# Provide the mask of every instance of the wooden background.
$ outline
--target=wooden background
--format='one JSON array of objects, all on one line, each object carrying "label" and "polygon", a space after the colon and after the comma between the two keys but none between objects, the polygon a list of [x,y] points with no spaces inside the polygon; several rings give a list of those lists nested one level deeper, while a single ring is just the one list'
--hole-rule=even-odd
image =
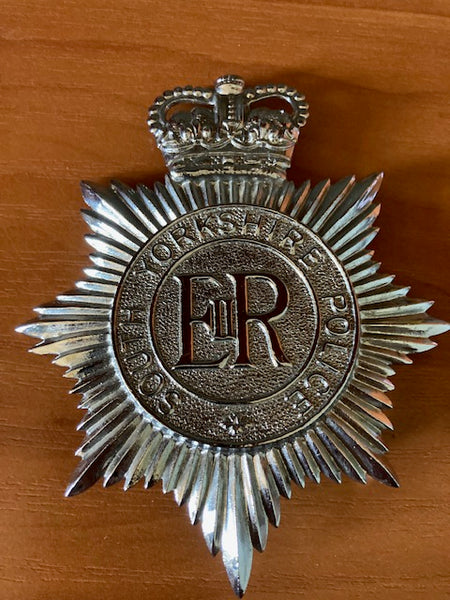
[{"label": "wooden background", "polygon": [[[72,287],[89,252],[81,237],[87,230],[78,213],[82,205],[78,184],[80,178],[105,181],[114,176],[130,183],[155,181],[163,176],[164,164],[146,128],[146,109],[158,93],[179,84],[210,85],[220,73],[238,72],[251,84],[281,81],[304,91],[311,105],[311,118],[302,132],[291,175],[294,180],[363,176],[382,169],[387,173],[380,195],[383,204],[376,250],[387,272],[398,273],[398,283],[411,283],[413,295],[438,301],[431,314],[450,321],[449,290],[449,15],[449,0],[309,0],[183,1],[117,0],[2,0],[0,8],[1,105],[0,109],[1,279],[1,467],[0,598],[7,600],[123,600],[148,599],[211,600],[233,598],[220,558],[211,559],[198,529],[191,526],[184,511],[156,488],[146,492],[138,486],[125,494],[118,485],[106,491],[99,486],[74,499],[64,499],[63,491],[77,460],[72,454],[83,438],[74,428],[82,415],[75,409],[77,399],[67,395],[71,383],[44,358],[26,354],[31,341],[14,333],[12,327],[31,318],[31,308]],[[295,491],[293,499],[282,503],[282,526],[270,532],[267,552],[256,555],[247,600],[353,600],[431,600],[449,597],[448,533],[449,467],[449,371],[450,335],[441,337],[439,349],[416,358],[414,367],[401,367],[393,394],[395,433],[385,437],[391,449],[390,460],[402,484],[398,491],[375,483],[364,486],[348,481],[339,486],[329,482]]]}]

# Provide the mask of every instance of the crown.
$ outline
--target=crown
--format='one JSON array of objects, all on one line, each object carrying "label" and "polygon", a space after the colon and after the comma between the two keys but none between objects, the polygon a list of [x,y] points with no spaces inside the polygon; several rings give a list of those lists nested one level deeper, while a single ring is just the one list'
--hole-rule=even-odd
[{"label": "crown", "polygon": [[[214,88],[204,88],[188,86],[167,91],[155,100],[149,111],[148,124],[164,157],[172,178],[176,180],[210,174],[235,174],[260,175],[284,178],[286,169],[290,166],[292,153],[299,134],[300,127],[304,125],[308,116],[308,106],[303,95],[284,85],[267,85],[246,88],[243,79],[234,75],[224,75],[217,80]],[[274,102],[283,108],[271,108]]]}]

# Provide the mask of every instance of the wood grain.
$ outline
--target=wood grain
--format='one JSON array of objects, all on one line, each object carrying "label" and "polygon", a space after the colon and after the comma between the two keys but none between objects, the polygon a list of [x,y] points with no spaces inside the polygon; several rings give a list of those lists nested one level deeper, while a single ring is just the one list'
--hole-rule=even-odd
[{"label": "wood grain", "polygon": [[[98,486],[74,500],[62,497],[66,482],[77,461],[72,454],[83,437],[74,430],[80,416],[61,371],[42,358],[25,354],[30,341],[13,333],[13,327],[31,317],[31,308],[70,288],[87,259],[78,180],[120,178],[128,183],[153,182],[163,176],[165,166],[145,126],[146,108],[162,90],[183,84],[209,85],[223,72],[239,72],[250,84],[281,80],[304,91],[311,105],[311,119],[302,132],[291,175],[296,182],[385,170],[386,178],[380,195],[383,206],[376,249],[386,271],[398,273],[398,282],[411,284],[413,295],[438,301],[431,314],[449,320],[449,61],[449,5],[447,1],[297,0],[198,1],[98,0],[3,0],[0,7],[1,99],[0,113],[1,245],[1,451],[3,487],[1,497],[0,598],[7,600],[181,599],[210,600],[232,597],[220,559],[211,559],[199,531],[188,523],[185,512],[157,490],[134,489],[124,494],[118,486],[105,491]],[[364,486],[348,481],[339,486],[327,482],[295,492],[292,501],[282,503],[282,527],[270,532],[268,550],[255,558],[247,600],[334,599],[431,600],[449,597],[448,537],[449,461],[449,371],[450,339],[443,335],[438,350],[417,357],[414,368],[400,368],[393,394],[395,433],[385,437],[392,450],[389,458],[402,484],[398,491],[374,483]]]}]

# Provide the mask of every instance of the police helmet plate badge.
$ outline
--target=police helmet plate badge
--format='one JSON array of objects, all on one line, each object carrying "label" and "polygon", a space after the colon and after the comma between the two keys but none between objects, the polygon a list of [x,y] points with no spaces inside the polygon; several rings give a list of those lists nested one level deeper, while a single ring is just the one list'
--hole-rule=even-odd
[{"label": "police helmet plate badge", "polygon": [[[407,355],[436,346],[429,338],[448,330],[448,325],[425,314],[433,302],[408,299],[408,287],[393,285],[394,276],[381,274],[368,246],[378,231],[373,225],[380,208],[374,200],[381,183],[381,173],[357,182],[354,177],[297,187],[284,178],[298,135],[309,114],[304,96],[284,85],[245,87],[242,78],[222,76],[213,88],[179,88],[163,93],[150,109],[148,123],[170,170],[164,185],[130,187],[115,181],[108,188],[82,182],[83,195],[89,209],[82,212],[93,233],[85,238],[94,249],[85,279],[53,303],[37,308],[38,318],[17,330],[42,341],[31,350],[38,354],[56,354],[55,363],[67,368],[65,376],[78,380],[73,391],[83,395],[80,407],[87,411],[79,427],[87,435],[77,454],[81,459],[65,494],[80,494],[102,477],[105,487],[123,479],[125,490],[143,479],[146,488],[161,480],[163,492],[173,491],[177,504],[186,504],[191,522],[200,524],[207,546],[214,555],[220,551],[234,592],[242,597],[248,583],[254,549],[265,550],[269,524],[280,524],[280,496],[290,497],[292,482],[303,487],[308,478],[319,483],[322,474],[340,483],[342,474],[365,483],[368,475],[392,487],[398,482],[379,458],[387,450],[379,435],[392,426],[384,411],[392,405],[386,393],[394,388],[389,380],[397,364],[411,362]],[[273,98],[285,105],[283,109],[269,108]],[[189,102],[192,110],[176,110]]]}]

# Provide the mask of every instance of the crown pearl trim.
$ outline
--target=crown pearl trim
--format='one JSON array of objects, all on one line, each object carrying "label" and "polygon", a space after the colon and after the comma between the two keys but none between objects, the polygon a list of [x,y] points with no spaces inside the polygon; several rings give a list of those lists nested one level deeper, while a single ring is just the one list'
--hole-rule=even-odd
[{"label": "crown pearl trim", "polygon": [[[280,84],[270,84],[247,89],[243,79],[236,75],[224,75],[217,80],[214,89],[188,86],[167,91],[157,98],[149,111],[148,124],[164,157],[173,179],[178,180],[212,174],[242,174],[284,178],[286,169],[290,166],[291,156],[301,128],[305,123],[308,116],[308,106],[303,95],[296,90]],[[273,109],[269,105],[272,99],[284,102],[285,108]]]}]

